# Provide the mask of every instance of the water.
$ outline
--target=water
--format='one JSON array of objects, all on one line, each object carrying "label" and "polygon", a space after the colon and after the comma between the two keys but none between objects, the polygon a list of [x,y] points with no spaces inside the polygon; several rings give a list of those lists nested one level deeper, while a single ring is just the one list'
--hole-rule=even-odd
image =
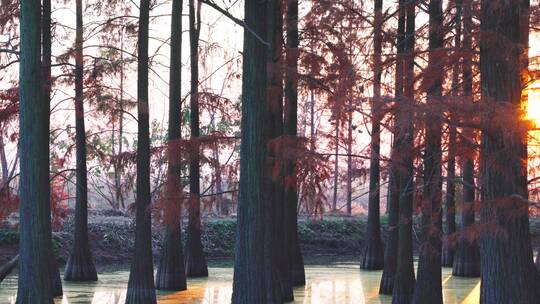
[{"label": "water", "polygon": [[[312,304],[363,304],[382,304],[391,303],[391,297],[378,295],[379,280],[381,276],[381,271],[360,271],[358,265],[351,263],[339,262],[334,264],[321,266],[315,265],[306,266],[307,283],[305,287],[294,289],[295,303]],[[158,304],[206,304],[229,303],[232,291],[232,281],[233,271],[229,265],[216,265],[209,268],[209,278],[188,280],[188,290],[174,293],[158,292]],[[95,283],[78,283],[64,282],[64,298],[56,300],[55,304],[71,304],[75,303],[96,304],[124,304],[129,271],[110,271],[99,274],[99,281]],[[451,269],[444,267],[443,272],[444,303],[453,304],[475,304],[479,302],[480,283],[478,279],[457,278],[451,276]],[[0,303],[15,304],[17,282],[17,277],[13,275],[0,284]]]}]

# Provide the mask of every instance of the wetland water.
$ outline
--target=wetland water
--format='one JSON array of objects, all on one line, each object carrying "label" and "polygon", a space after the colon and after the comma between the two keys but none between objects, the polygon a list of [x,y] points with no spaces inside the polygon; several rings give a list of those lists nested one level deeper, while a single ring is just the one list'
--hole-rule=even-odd
[{"label": "wetland water", "polygon": [[[361,271],[356,263],[340,262],[333,263],[323,263],[306,265],[307,285],[302,288],[296,288],[294,292],[295,303],[314,304],[358,304],[365,303],[382,304],[391,303],[391,297],[378,295],[378,288],[381,271]],[[230,265],[211,265],[209,269],[209,279],[188,279],[188,290],[183,292],[171,293],[158,292],[158,303],[163,304],[216,304],[229,303],[231,299],[233,270]],[[55,304],[87,303],[92,304],[124,304],[125,298],[125,292],[129,275],[128,271],[109,271],[99,274],[99,281],[95,283],[78,283],[64,282],[64,297],[56,300]],[[477,304],[479,300],[480,284],[478,279],[470,279],[451,277],[451,268],[443,268],[444,304]],[[16,275],[11,275],[0,284],[0,304],[11,304],[15,302],[17,283]]]}]

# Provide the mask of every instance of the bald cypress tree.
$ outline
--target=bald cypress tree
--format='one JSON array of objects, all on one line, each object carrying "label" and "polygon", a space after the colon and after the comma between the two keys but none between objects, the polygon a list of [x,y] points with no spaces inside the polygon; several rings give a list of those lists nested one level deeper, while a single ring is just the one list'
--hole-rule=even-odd
[{"label": "bald cypress tree", "polygon": [[190,187],[189,210],[189,218],[185,251],[185,266],[188,277],[204,277],[208,276],[208,270],[203,248],[201,237],[200,196],[200,153],[199,138],[200,134],[199,115],[199,70],[198,66],[199,62],[199,39],[201,23],[200,14],[201,5],[200,1],[189,0],[189,22],[190,44],[191,87],[190,96],[190,112],[191,148],[189,167],[189,181]]},{"label": "bald cypress tree", "polygon": [[148,53],[149,20],[150,0],[140,0],[140,9],[138,41],[137,95],[138,101],[137,113],[138,113],[137,157],[136,206],[135,248],[130,270],[126,300],[126,304],[149,304],[156,303],[156,296],[154,287],[151,224],[150,206],[151,202],[150,187],[150,154],[149,121],[148,80],[149,61]]},{"label": "bald cypress tree", "polygon": [[[51,0],[42,0],[42,7],[41,30],[42,60],[42,76],[43,74],[42,82],[42,96],[48,107],[50,110],[50,105],[52,82],[51,72],[52,62],[52,34],[51,30],[52,26],[51,21]],[[56,257],[52,247],[52,235],[50,236],[51,242],[47,249],[50,257],[55,257],[49,260],[51,268],[50,272],[52,285],[52,292],[54,297],[61,296],[63,293],[62,282]],[[47,130],[50,130],[50,114],[47,117]]]},{"label": "bald cypress tree", "polygon": [[[388,235],[384,255],[384,266],[380,284],[379,293],[384,294],[391,295],[393,291],[397,265],[398,253],[399,214],[399,178],[398,164],[394,161],[397,157],[398,136],[396,126],[398,117],[394,117],[393,126],[393,138],[391,150],[390,176],[389,176],[387,204],[388,208]],[[397,106],[403,96],[404,75],[403,62],[403,57],[405,37],[406,9],[404,3],[399,1],[398,16],[398,25],[396,47],[396,52],[395,91],[395,102]]]},{"label": "bald cypress tree", "polygon": [[481,213],[482,222],[490,227],[482,235],[480,241],[481,263],[481,303],[537,303],[540,296],[538,273],[534,267],[530,240],[526,176],[527,178],[526,156],[523,152],[526,148],[526,128],[520,118],[523,85],[522,72],[522,55],[527,52],[528,30],[529,26],[528,1],[492,1],[482,0],[481,5],[481,32],[497,39],[480,39],[480,58],[482,103],[495,111],[495,115],[484,115],[481,151],[482,163],[482,193],[483,199]]},{"label": "bald cypress tree", "polygon": [[422,206],[422,241],[418,266],[418,274],[414,292],[413,303],[430,303],[434,304],[443,302],[441,277],[442,221],[442,179],[441,175],[442,169],[442,153],[441,146],[442,114],[439,110],[439,105],[442,101],[443,67],[443,57],[440,51],[443,47],[444,38],[442,0],[429,0],[429,46],[428,65],[424,81],[427,85],[427,108],[425,116],[426,122],[426,134],[424,160],[424,188]]},{"label": "bald cypress tree", "polygon": [[156,275],[156,288],[163,290],[186,290],[186,277],[181,239],[181,208],[182,202],[180,148],[181,130],[181,62],[182,32],[182,0],[172,0],[171,35],[169,97],[168,145],[168,152],[167,156],[168,162],[164,212],[166,216],[165,220],[164,243],[161,250],[161,256]]},{"label": "bald cypress tree", "polygon": [[[285,90],[284,121],[284,135],[294,137],[298,136],[297,126],[298,102],[298,60],[299,44],[298,21],[298,0],[288,0],[287,14],[286,18],[287,36],[286,54],[287,58]],[[303,258],[297,231],[298,183],[295,173],[296,169],[296,165],[294,160],[286,160],[285,176],[291,180],[290,184],[286,185],[284,197],[285,197],[286,218],[288,221],[287,227],[289,231],[287,235],[289,238],[290,258],[289,263],[291,284],[294,286],[300,286],[305,285],[305,274]]]},{"label": "bald cypress tree", "polygon": [[401,0],[400,4],[406,7],[406,17],[403,66],[404,84],[403,97],[398,102],[396,117],[396,151],[398,158],[392,161],[397,161],[396,177],[398,182],[399,200],[399,221],[397,266],[391,301],[395,304],[406,304],[412,302],[415,280],[413,261],[413,254],[412,231],[414,186],[413,163],[413,148],[414,143],[413,120],[414,88],[414,56],[415,34],[415,17],[416,1],[407,1]]},{"label": "bald cypress tree", "polygon": [[[441,263],[443,267],[452,267],[453,263],[455,248],[450,242],[450,240],[456,232],[455,204],[456,200],[456,160],[457,130],[454,125],[449,125],[447,161],[446,192],[444,200],[446,212],[445,213],[442,259]],[[455,12],[454,17],[454,27],[455,31],[454,44],[454,53],[462,51],[461,43],[462,29],[462,0],[453,0]],[[459,96],[462,92],[461,77],[461,66],[462,64],[461,57],[458,57],[456,61],[452,66],[452,71],[451,96]],[[457,117],[452,113],[450,119]]]},{"label": "bald cypress tree", "polygon": [[51,224],[50,201],[49,168],[49,102],[43,96],[41,49],[41,1],[29,0],[22,0],[20,4],[20,65],[19,69],[20,117],[19,121],[20,135],[20,216],[19,275],[17,297],[17,304],[53,304],[53,294],[51,278],[51,259],[53,259],[51,245]]},{"label": "bald cypress tree", "polygon": [[280,235],[276,235],[277,214],[283,209],[275,199],[275,184],[272,176],[271,153],[269,146],[275,126],[274,115],[276,104],[271,102],[275,94],[281,92],[283,87],[276,88],[269,62],[273,57],[274,32],[279,5],[277,0],[263,1],[245,1],[245,20],[246,26],[244,38],[242,102],[242,118],[241,125],[242,135],[240,155],[240,178],[235,258],[232,303],[282,303],[284,287],[281,282],[278,250],[283,250]]},{"label": "bald cypress tree", "polygon": [[380,139],[381,125],[380,127],[381,116],[380,112],[381,102],[382,52],[382,32],[383,18],[382,14],[383,0],[374,0],[374,50],[373,59],[374,77],[373,84],[372,117],[371,121],[372,125],[371,136],[369,195],[367,234],[366,244],[362,250],[360,268],[370,270],[378,270],[383,268],[384,262],[383,248],[380,231],[380,165],[379,161],[380,153]]},{"label": "bald cypress tree", "polygon": [[75,109],[76,131],[76,177],[77,175],[76,185],[75,229],[73,247],[67,262],[64,278],[68,281],[97,281],[97,275],[89,245],[88,236],[88,200],[87,177],[86,152],[86,140],[84,116],[84,106],[83,51],[83,9],[82,0],[76,0],[76,30],[75,53]]},{"label": "bald cypress tree", "polygon": [[[477,238],[467,238],[466,235],[475,223],[475,199],[476,193],[475,174],[475,164],[474,133],[471,128],[464,128],[462,139],[464,153],[462,159],[463,193],[463,204],[461,210],[461,215],[460,232],[458,236],[458,240],[453,263],[453,276],[476,277],[480,275],[480,256],[478,242]],[[472,58],[473,54],[472,37],[472,0],[457,0],[458,5],[462,5],[463,23],[463,60],[462,69],[463,97],[471,103],[473,102],[473,87]]]}]

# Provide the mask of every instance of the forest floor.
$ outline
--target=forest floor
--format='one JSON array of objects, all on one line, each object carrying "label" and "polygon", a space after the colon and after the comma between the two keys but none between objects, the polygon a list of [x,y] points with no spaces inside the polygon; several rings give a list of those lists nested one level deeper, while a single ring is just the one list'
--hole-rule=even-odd
[{"label": "forest floor", "polygon": [[[302,251],[305,256],[311,258],[326,256],[357,256],[363,246],[367,220],[366,216],[340,217],[328,216],[321,220],[309,220],[305,218],[300,219],[298,228]],[[89,210],[89,236],[96,265],[100,269],[129,264],[132,255],[134,243],[134,223],[132,217],[119,212],[105,210],[101,211]],[[236,221],[235,218],[203,218],[203,244],[207,258],[216,260],[233,258],[234,249],[234,238],[236,227]],[[64,224],[62,230],[54,232],[53,245],[61,264],[65,263],[72,246],[73,222],[68,220]],[[18,232],[14,229],[0,229],[0,265],[16,254],[18,246]],[[540,218],[531,218],[531,231],[534,249],[540,245]],[[158,224],[153,227],[153,251],[156,262],[159,257],[161,238],[161,228]],[[383,215],[382,220],[382,233],[385,240],[387,219]],[[415,239],[418,243],[418,236],[415,232]],[[420,231],[417,226],[414,231]]]}]

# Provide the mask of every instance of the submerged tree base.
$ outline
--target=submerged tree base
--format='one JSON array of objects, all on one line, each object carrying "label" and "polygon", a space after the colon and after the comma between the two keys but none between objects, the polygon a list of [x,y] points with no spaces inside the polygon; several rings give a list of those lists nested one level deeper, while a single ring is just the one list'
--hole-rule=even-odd
[{"label": "submerged tree base", "polygon": [[452,275],[460,277],[480,277],[480,257],[479,248],[477,243],[470,244],[466,241],[462,241],[464,244],[459,244],[456,253],[454,260],[453,266],[453,270]]},{"label": "submerged tree base", "polygon": [[375,242],[368,242],[366,246],[362,249],[360,264],[360,268],[366,270],[379,270],[383,269],[384,265],[384,252],[382,242],[373,241]]},{"label": "submerged tree base", "polygon": [[395,278],[394,274],[388,274],[387,272],[383,272],[383,274],[381,278],[379,290],[379,294],[390,295],[393,293],[394,279]]},{"label": "submerged tree base", "polygon": [[442,267],[449,267],[449,268],[453,267],[454,261],[454,250],[445,246],[442,251],[441,264]]},{"label": "submerged tree base", "polygon": [[66,269],[64,275],[64,280],[69,281],[97,281],[97,274],[93,259],[90,253],[84,253],[79,250],[77,250],[69,256],[66,266]]}]

